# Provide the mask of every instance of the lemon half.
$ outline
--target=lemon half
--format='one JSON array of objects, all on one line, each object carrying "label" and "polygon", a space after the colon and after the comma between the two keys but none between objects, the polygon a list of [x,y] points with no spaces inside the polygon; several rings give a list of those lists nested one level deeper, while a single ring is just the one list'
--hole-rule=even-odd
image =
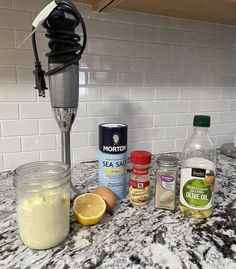
[{"label": "lemon half", "polygon": [[99,222],[102,218],[105,212],[106,208],[106,204],[104,200],[98,195],[93,193],[86,193],[79,196],[74,200],[73,209],[74,215],[78,222],[79,222],[83,225],[93,225]]}]

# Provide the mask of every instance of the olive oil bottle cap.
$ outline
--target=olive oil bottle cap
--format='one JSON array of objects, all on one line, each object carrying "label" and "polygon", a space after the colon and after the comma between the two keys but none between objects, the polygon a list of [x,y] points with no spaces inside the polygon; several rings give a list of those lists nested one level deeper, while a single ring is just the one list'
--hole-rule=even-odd
[{"label": "olive oil bottle cap", "polygon": [[194,116],[193,125],[195,127],[210,127],[210,116],[204,115],[196,115]]}]

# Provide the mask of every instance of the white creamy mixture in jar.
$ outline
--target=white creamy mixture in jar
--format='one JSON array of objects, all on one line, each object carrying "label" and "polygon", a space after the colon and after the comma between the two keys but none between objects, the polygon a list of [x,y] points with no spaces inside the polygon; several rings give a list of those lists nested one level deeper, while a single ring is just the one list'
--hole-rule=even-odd
[{"label": "white creamy mixture in jar", "polygon": [[64,189],[66,188],[60,189],[56,188],[58,189],[43,191],[37,194],[32,194],[29,196],[24,196],[24,198],[20,199],[17,208],[17,217],[19,229],[20,236],[25,245],[33,249],[45,249],[53,247],[57,245],[63,241],[66,237],[69,231],[69,223],[70,201],[69,192]]}]

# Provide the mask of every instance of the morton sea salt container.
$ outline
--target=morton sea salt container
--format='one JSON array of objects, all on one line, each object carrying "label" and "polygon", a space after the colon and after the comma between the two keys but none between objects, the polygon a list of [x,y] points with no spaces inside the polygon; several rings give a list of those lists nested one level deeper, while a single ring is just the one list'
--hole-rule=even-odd
[{"label": "morton sea salt container", "polygon": [[99,186],[105,186],[111,189],[119,198],[123,198],[126,194],[127,174],[127,134],[128,126],[125,124],[104,123],[99,125]]}]

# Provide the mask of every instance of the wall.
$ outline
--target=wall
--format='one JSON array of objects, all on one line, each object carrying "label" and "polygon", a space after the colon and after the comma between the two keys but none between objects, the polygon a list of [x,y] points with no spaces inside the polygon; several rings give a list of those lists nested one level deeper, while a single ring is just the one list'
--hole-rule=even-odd
[{"label": "wall", "polygon": [[[127,12],[116,10],[103,14],[93,13],[87,5],[78,5],[85,19],[89,37],[86,52],[82,57],[80,64],[80,100],[78,114],[73,126],[72,141],[73,162],[97,159],[97,125],[102,122],[126,122],[129,126],[129,149],[147,149],[154,153],[181,150],[192,129],[192,119],[195,113],[207,114],[212,117],[211,133],[217,146],[232,141],[236,128],[235,52],[236,38],[236,28],[234,27],[174,18]],[[27,0],[0,0],[0,7],[0,154],[0,169],[11,169],[22,163],[38,160],[60,160],[60,138],[58,129],[50,108],[48,94],[46,99],[38,98],[34,88],[34,79],[32,75],[33,58],[30,40],[19,49],[15,49],[29,33],[31,23],[36,14],[49,1]],[[42,63],[46,66],[47,41],[43,33],[38,33],[38,42]]]}]

